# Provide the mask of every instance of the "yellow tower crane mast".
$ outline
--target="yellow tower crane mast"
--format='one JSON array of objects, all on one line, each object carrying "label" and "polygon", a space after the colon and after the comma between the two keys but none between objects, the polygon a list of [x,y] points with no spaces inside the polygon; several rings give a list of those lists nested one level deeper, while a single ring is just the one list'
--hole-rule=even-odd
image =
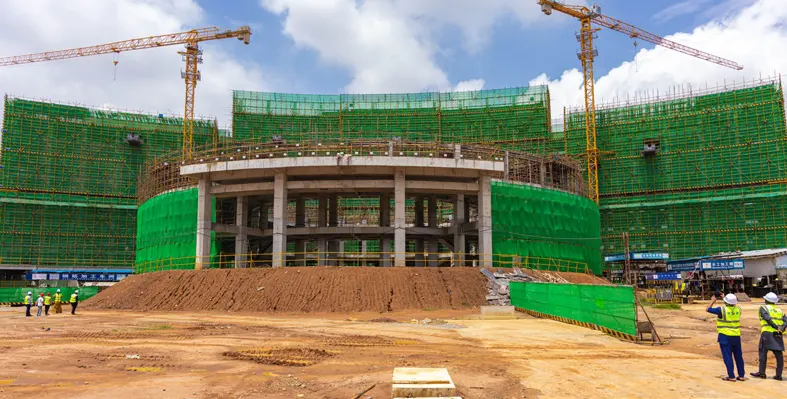
[{"label": "yellow tower crane mast", "polygon": [[99,45],[0,58],[0,66],[9,66],[106,54],[184,44],[186,49],[177,53],[183,56],[185,63],[185,70],[180,73],[185,82],[185,102],[183,120],[183,140],[182,155],[184,160],[192,158],[193,148],[193,131],[195,92],[197,82],[202,79],[197,65],[202,62],[202,51],[199,47],[199,42],[231,38],[236,38],[249,45],[251,34],[250,26],[242,26],[234,30],[224,30],[214,27],[196,29],[178,33],[153,36],[114,42]]},{"label": "yellow tower crane mast", "polygon": [[594,80],[593,63],[597,53],[593,46],[594,34],[601,28],[594,28],[594,24],[603,27],[625,34],[634,39],[639,39],[723,66],[738,70],[744,69],[742,65],[727,59],[720,57],[671,41],[622,21],[602,14],[599,6],[595,4],[591,7],[564,4],[554,0],[539,0],[539,4],[543,13],[550,16],[554,10],[575,18],[581,22],[581,28],[578,37],[581,47],[578,57],[582,63],[584,79],[584,86],[586,141],[586,147],[588,182],[588,196],[596,202],[599,203],[598,168],[598,159],[599,151],[597,147],[594,89]]}]

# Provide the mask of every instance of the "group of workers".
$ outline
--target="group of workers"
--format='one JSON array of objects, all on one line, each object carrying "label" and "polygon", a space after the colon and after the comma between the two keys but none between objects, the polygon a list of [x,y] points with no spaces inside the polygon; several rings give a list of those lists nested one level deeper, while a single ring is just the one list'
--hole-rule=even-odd
[{"label": "group of workers", "polygon": [[[29,290],[24,298],[23,303],[26,309],[26,317],[31,317],[31,309],[34,304],[37,308],[37,312],[36,317],[41,317],[43,312],[44,316],[48,316],[49,312],[50,306],[54,305],[54,313],[62,313],[62,294],[60,289],[57,289],[54,296],[50,296],[50,292],[40,293],[38,298],[34,300],[32,292]],[[71,306],[71,314],[74,315],[79,301],[79,291],[77,289],[70,295],[69,302]]]},{"label": "group of workers", "polygon": [[[735,294],[727,294],[723,299],[725,307],[713,307],[717,299],[715,295],[706,311],[717,315],[717,324],[718,340],[728,375],[722,379],[726,381],[746,381],[742,351],[740,323],[741,315],[741,309],[737,304],[738,300]],[[787,317],[781,309],[776,306],[779,298],[775,293],[771,292],[764,296],[765,304],[759,308],[760,336],[758,349],[759,359],[759,371],[751,374],[752,377],[766,379],[767,355],[769,351],[773,352],[776,360],[776,370],[774,379],[781,381],[784,364],[783,357],[784,348],[783,334],[787,326]],[[733,359],[738,373],[736,378],[733,363]]]}]

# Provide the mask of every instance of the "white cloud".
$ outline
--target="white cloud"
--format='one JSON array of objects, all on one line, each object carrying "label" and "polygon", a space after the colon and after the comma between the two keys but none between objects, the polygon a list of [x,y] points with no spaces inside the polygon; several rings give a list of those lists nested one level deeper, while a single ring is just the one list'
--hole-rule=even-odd
[{"label": "white cloud", "polygon": [[[184,64],[177,53],[182,47],[172,46],[158,49],[139,50],[120,54],[115,57],[108,55],[6,67],[0,68],[0,90],[13,95],[39,99],[44,98],[59,102],[76,102],[89,105],[102,105],[125,109],[143,110],[148,113],[184,114],[184,81],[179,77]],[[0,17],[0,47],[4,56],[15,55],[99,44],[107,42],[181,31],[204,24],[204,12],[194,0],[121,0],[105,1],[83,0],[40,0],[29,2],[6,2]],[[201,65],[202,81],[197,85],[196,102],[196,114],[217,117],[222,125],[230,124],[231,88],[264,89],[262,73],[257,67],[243,64],[235,60],[222,48],[226,46],[243,46],[236,40],[227,40],[222,43],[215,42],[203,44],[205,63]],[[113,58],[120,62],[113,68]],[[117,76],[113,81],[113,69]]]},{"label": "white cloud", "polygon": [[485,79],[472,79],[470,80],[460,81],[452,90],[456,92],[471,91],[475,91],[482,90],[485,84]]},{"label": "white cloud", "polygon": [[447,27],[458,28],[467,51],[474,52],[480,50],[489,40],[495,23],[504,18],[513,19],[529,26],[542,13],[536,1],[506,0],[307,0],[260,0],[260,4],[269,11],[284,17],[283,30],[298,46],[316,51],[324,63],[341,67],[351,71],[352,81],[344,88],[348,92],[416,92],[424,90],[445,89],[453,86],[444,72],[436,63],[435,54],[441,51],[437,43]]},{"label": "white cloud", "polygon": [[[597,104],[616,99],[624,101],[638,93],[664,94],[669,88],[680,87],[684,90],[698,90],[745,79],[773,76],[777,73],[787,70],[787,53],[779,50],[787,40],[787,8],[782,0],[761,0],[718,21],[713,21],[699,27],[690,33],[676,33],[665,38],[744,64],[744,71],[736,71],[701,60],[661,47],[640,50],[633,61],[625,62],[597,80],[595,87]],[[582,85],[583,81],[581,71],[574,69],[564,72],[560,77],[553,80],[544,75],[536,77],[530,83],[549,83],[552,102],[552,115],[562,115],[564,106],[582,106],[583,102]]]}]

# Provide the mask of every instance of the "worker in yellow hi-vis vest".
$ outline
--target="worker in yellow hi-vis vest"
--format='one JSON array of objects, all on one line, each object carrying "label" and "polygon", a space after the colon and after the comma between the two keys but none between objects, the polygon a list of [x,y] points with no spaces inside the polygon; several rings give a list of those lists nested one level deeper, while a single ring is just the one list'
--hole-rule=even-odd
[{"label": "worker in yellow hi-vis vest", "polygon": [[50,307],[52,304],[52,297],[51,297],[49,292],[46,292],[44,298],[44,304],[45,312],[45,316],[48,316]]},{"label": "worker in yellow hi-vis vest", "polygon": [[33,300],[32,299],[32,292],[28,291],[26,296],[24,297],[23,304],[25,306],[26,310],[26,317],[31,317],[31,313],[30,312]]},{"label": "worker in yellow hi-vis vest", "polygon": [[713,307],[717,299],[715,295],[706,312],[717,315],[717,325],[718,337],[717,342],[719,343],[723,358],[727,371],[727,376],[722,379],[726,381],[736,381],[733,364],[733,357],[738,373],[737,381],[746,381],[742,352],[740,324],[741,314],[741,308],[737,306],[737,297],[733,294],[728,294],[724,297],[725,307]]},{"label": "worker in yellow hi-vis vest", "polygon": [[54,296],[54,312],[57,314],[62,313],[62,294],[59,288],[57,290]]},{"label": "worker in yellow hi-vis vest", "polygon": [[764,297],[766,303],[760,308],[759,317],[761,328],[761,334],[759,344],[759,372],[750,374],[754,377],[765,379],[766,375],[767,355],[768,351],[772,351],[776,359],[776,370],[774,379],[781,381],[784,364],[783,357],[783,353],[785,348],[782,335],[787,327],[787,317],[781,309],[776,306],[779,298],[775,293],[771,292]]},{"label": "worker in yellow hi-vis vest", "polygon": [[79,301],[78,296],[78,290],[75,290],[70,297],[69,302],[70,303],[72,308],[71,313],[73,315],[74,315]]}]

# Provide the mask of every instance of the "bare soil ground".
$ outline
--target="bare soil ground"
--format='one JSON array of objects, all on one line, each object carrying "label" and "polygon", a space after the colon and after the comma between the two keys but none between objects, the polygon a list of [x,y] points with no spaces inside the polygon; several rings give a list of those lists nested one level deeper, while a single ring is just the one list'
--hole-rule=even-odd
[{"label": "bare soil ground", "polygon": [[[463,398],[679,398],[760,397],[763,392],[778,393],[786,386],[773,380],[726,383],[718,378],[725,373],[716,342],[714,321],[701,304],[678,310],[648,309],[663,337],[672,339],[668,346],[646,346],[623,342],[599,332],[553,321],[524,317],[517,320],[478,320],[478,309],[399,312],[261,314],[222,311],[202,312],[147,312],[87,310],[75,316],[61,315],[25,320],[22,308],[0,308],[0,398],[40,397],[107,398],[354,398],[356,394],[374,385],[362,398],[390,398],[390,380],[394,366],[447,367]],[[748,371],[754,371],[756,354],[756,304],[744,304],[744,347]],[[448,324],[410,324],[411,319],[446,319]]]}]

